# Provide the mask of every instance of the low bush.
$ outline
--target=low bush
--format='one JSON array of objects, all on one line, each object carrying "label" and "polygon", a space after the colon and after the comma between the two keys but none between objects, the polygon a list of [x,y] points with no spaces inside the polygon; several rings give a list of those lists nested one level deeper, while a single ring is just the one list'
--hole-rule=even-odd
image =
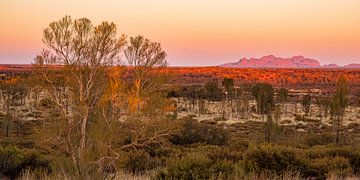
[{"label": "low bush", "polygon": [[21,175],[22,172],[26,170],[31,171],[40,171],[49,172],[51,171],[50,162],[40,157],[39,155],[32,152],[26,152],[14,147],[1,147],[0,150],[0,174],[2,174],[10,178],[11,179],[13,179]]},{"label": "low bush", "polygon": [[310,149],[306,150],[306,154],[307,158],[311,159],[320,158],[329,158],[342,157],[347,159],[352,168],[354,173],[356,174],[360,174],[360,149],[358,148],[351,147],[347,147],[323,146],[317,146]]},{"label": "low bush", "polygon": [[333,158],[319,158],[310,160],[308,164],[306,169],[302,172],[303,176],[308,177],[313,177],[321,179],[325,179],[326,177],[330,175],[330,173],[336,174],[339,176],[344,176],[353,174],[352,169],[349,160],[343,157],[335,157]]},{"label": "low bush", "polygon": [[291,171],[302,170],[306,166],[306,162],[303,157],[302,152],[298,149],[280,146],[262,145],[254,146],[249,149],[244,155],[244,167],[246,171],[251,173],[260,174],[266,172],[271,172],[277,174],[282,174],[289,170]]},{"label": "low bush", "polygon": [[171,135],[170,141],[172,144],[179,145],[187,145],[199,143],[213,145],[224,145],[228,142],[229,138],[229,134],[225,129],[217,127],[213,125],[203,124],[197,122],[191,119],[189,119],[184,122],[182,129],[180,132],[172,136]]},{"label": "low bush", "polygon": [[154,169],[163,165],[163,162],[157,157],[151,157],[146,151],[138,150],[139,151],[135,151],[127,153],[126,158],[124,163],[123,161],[123,169],[128,172],[136,174],[141,174],[147,171]]},{"label": "low bush", "polygon": [[330,133],[323,133],[319,134],[311,134],[305,137],[304,144],[311,147],[313,146],[320,145],[326,145],[334,143],[335,137],[335,136]]},{"label": "low bush", "polygon": [[189,154],[181,158],[172,158],[168,161],[167,166],[165,169],[160,170],[158,174],[157,175],[158,178],[163,179],[209,179],[210,177],[210,172],[211,174],[210,168],[212,164],[212,161],[204,155],[199,154],[195,154],[193,153],[194,154]]},{"label": "low bush", "polygon": [[156,176],[156,179],[207,179],[220,177],[225,178],[229,177],[233,172],[235,167],[233,162],[226,160],[214,161],[205,155],[201,153],[191,153],[179,158],[171,158],[168,162],[166,168],[159,170]]},{"label": "low bush", "polygon": [[226,160],[220,160],[222,161],[217,161],[211,166],[213,176],[217,177],[220,176],[223,178],[229,177],[233,174],[234,168],[235,170],[234,163],[232,161]]},{"label": "low bush", "polygon": [[239,151],[232,149],[231,149],[227,147],[219,147],[213,150],[209,150],[206,152],[205,152],[211,160],[215,161],[219,161],[223,160],[227,161],[236,162],[241,161],[243,157],[243,153]]}]

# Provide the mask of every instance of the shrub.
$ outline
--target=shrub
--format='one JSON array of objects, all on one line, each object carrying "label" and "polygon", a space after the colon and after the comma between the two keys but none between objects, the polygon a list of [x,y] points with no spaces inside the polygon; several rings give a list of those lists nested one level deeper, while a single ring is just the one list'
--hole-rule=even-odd
[{"label": "shrub", "polygon": [[260,145],[255,147],[251,147],[244,155],[244,167],[246,171],[258,174],[265,173],[270,171],[277,174],[282,174],[289,170],[301,170],[305,165],[305,161],[300,150],[292,148],[280,146]]},{"label": "shrub", "polygon": [[242,160],[242,153],[236,150],[231,149],[227,147],[220,147],[218,148],[213,150],[209,150],[208,148],[207,154],[210,159],[214,161],[221,161],[223,160],[228,161],[237,162],[241,160]]},{"label": "shrub", "polygon": [[128,153],[125,161],[123,164],[124,167],[123,168],[124,170],[135,174],[141,174],[145,172],[146,171],[154,169],[160,166],[162,166],[163,163],[162,162],[159,158],[155,157],[151,157],[146,151],[138,150],[139,151],[130,152]]},{"label": "shrub", "polygon": [[222,128],[217,127],[212,125],[198,123],[191,119],[187,119],[189,120],[185,120],[185,122],[180,132],[170,137],[170,142],[176,145],[188,145],[198,143],[200,143],[212,145],[224,145],[228,142],[229,138],[229,135],[227,131]]},{"label": "shrub", "polygon": [[31,152],[29,153],[22,151],[17,148],[13,147],[1,147],[0,150],[0,174],[7,176],[11,179],[13,179],[17,177],[25,170],[35,171],[36,170],[50,172],[51,170],[50,165],[48,161],[43,159],[38,155],[34,153]]},{"label": "shrub", "polygon": [[180,158],[171,158],[168,162],[166,168],[159,170],[156,176],[156,179],[204,179],[215,178],[219,176],[224,177],[228,177],[233,173],[234,167],[234,163],[230,161],[225,160],[219,161],[213,161],[205,155],[201,153],[190,153]]},{"label": "shrub", "polygon": [[321,145],[326,145],[334,143],[334,141],[335,137],[332,134],[328,133],[323,133],[321,134],[312,134],[305,137],[305,145],[312,147],[312,146]]},{"label": "shrub", "polygon": [[220,177],[225,178],[231,176],[235,168],[233,162],[228,160],[220,160],[222,161],[217,161],[213,164],[212,169],[212,174],[217,177],[218,176],[222,176]]},{"label": "shrub", "polygon": [[330,146],[326,147],[318,146],[320,147],[315,147],[308,150],[306,152],[307,157],[312,159],[315,158],[326,158],[343,157],[347,159],[348,159],[349,163],[351,166],[355,174],[359,174],[360,172],[360,150],[359,148],[347,147],[334,147]]},{"label": "shrub", "polygon": [[181,158],[174,158],[170,159],[167,166],[165,170],[161,170],[158,174],[157,177],[163,179],[209,179],[211,173],[210,168],[212,164],[212,161],[204,155],[200,154],[196,154],[192,153],[185,156]]},{"label": "shrub", "polygon": [[342,176],[351,175],[352,173],[352,169],[348,159],[347,159],[343,157],[335,157],[333,158],[321,158],[313,159],[309,162],[305,171],[303,171],[303,176],[308,177],[315,177],[320,179],[324,179],[331,173],[335,173],[338,175]]}]

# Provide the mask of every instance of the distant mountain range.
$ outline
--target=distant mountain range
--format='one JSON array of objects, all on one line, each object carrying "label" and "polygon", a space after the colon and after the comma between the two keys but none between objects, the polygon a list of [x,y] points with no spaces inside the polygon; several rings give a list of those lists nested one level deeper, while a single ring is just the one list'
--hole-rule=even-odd
[{"label": "distant mountain range", "polygon": [[241,68],[347,68],[351,69],[353,68],[355,69],[360,68],[360,64],[349,64],[344,66],[340,66],[336,64],[332,64],[320,66],[322,65],[317,60],[309,58],[306,58],[302,56],[294,56],[290,58],[275,57],[274,55],[269,55],[259,58],[249,58],[251,59],[243,58],[241,59],[237,62],[232,62],[220,65],[220,67]]}]

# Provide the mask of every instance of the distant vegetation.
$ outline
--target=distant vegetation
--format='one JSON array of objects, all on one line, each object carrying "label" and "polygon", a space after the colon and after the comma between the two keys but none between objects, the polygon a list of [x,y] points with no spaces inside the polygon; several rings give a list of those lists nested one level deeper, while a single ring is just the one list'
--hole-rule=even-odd
[{"label": "distant vegetation", "polygon": [[[247,69],[243,70],[210,68],[199,69],[183,68],[167,68],[166,53],[159,44],[141,36],[129,37],[117,34],[116,24],[103,22],[96,26],[88,19],[84,18],[74,20],[67,16],[52,23],[44,31],[43,41],[47,47],[35,59],[32,71],[5,75],[0,82],[1,104],[0,178],[20,179],[129,179],[133,178],[158,179],[316,179],[355,177],[360,175],[360,127],[357,115],[354,122],[344,125],[344,118],[349,107],[359,108],[360,96],[355,88],[359,85],[359,72],[355,70],[345,70],[333,72],[316,70],[271,70]],[[313,85],[326,86],[324,95],[311,92],[309,87]],[[289,84],[296,90],[295,83],[300,83],[299,94],[283,84]],[[333,78],[334,73],[343,75]],[[290,112],[289,103],[294,107]],[[324,122],[327,117],[332,122]],[[295,125],[292,121],[302,122]]]}]

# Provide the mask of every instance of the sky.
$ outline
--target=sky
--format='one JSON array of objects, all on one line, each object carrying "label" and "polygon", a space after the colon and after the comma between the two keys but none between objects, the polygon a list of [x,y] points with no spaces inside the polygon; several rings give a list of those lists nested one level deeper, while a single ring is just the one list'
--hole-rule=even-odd
[{"label": "sky", "polygon": [[88,17],[95,25],[103,21],[114,22],[117,26],[119,34],[125,34],[129,36],[143,35],[153,41],[160,42],[163,48],[168,54],[167,59],[172,66],[208,66],[237,61],[244,57],[260,57],[271,54],[281,57],[288,57],[299,55],[319,60],[322,64],[335,63],[342,65],[353,63],[360,63],[360,0],[63,0],[59,1],[47,0],[0,0],[0,64],[9,63],[31,63],[36,55],[40,53],[44,46],[42,42],[42,32],[50,22],[58,20],[68,14],[74,19]]}]

